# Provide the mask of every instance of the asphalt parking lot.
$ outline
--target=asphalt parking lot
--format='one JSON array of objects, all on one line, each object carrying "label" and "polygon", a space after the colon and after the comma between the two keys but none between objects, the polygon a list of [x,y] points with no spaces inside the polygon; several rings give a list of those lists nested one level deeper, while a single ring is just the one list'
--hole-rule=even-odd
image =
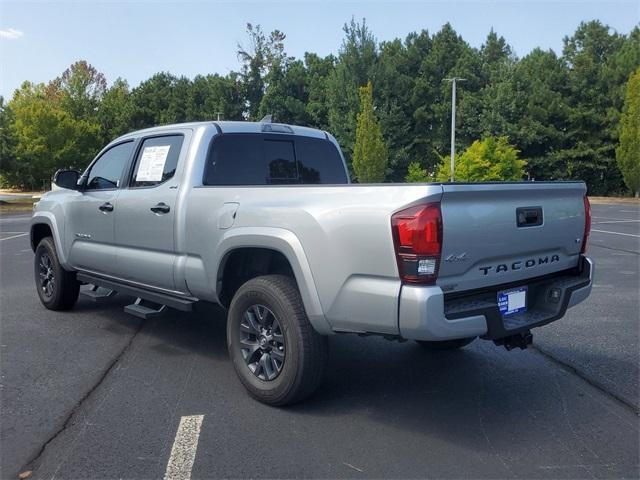
[{"label": "asphalt parking lot", "polygon": [[249,399],[227,359],[223,311],[205,305],[192,314],[172,312],[161,318],[143,321],[122,312],[131,299],[119,296],[99,305],[82,298],[71,313],[47,312],[39,303],[33,284],[27,215],[0,216],[0,344],[1,376],[0,477],[11,478],[28,469],[34,478],[178,478],[180,469],[189,468],[192,478],[382,478],[636,478],[640,475],[639,416],[640,209],[638,205],[592,205],[593,224],[589,252],[596,262],[596,278],[592,296],[559,321],[534,331],[534,349],[510,352],[481,340],[458,352],[428,353],[414,344],[351,336],[332,336],[330,368],[324,384],[312,399],[288,409],[270,408]]}]

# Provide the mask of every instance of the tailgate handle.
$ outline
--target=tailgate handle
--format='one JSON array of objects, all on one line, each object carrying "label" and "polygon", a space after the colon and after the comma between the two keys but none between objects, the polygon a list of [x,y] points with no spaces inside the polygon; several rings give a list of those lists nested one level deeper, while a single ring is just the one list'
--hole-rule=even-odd
[{"label": "tailgate handle", "polygon": [[543,221],[543,216],[542,207],[520,207],[516,209],[517,227],[529,227],[542,225]]}]

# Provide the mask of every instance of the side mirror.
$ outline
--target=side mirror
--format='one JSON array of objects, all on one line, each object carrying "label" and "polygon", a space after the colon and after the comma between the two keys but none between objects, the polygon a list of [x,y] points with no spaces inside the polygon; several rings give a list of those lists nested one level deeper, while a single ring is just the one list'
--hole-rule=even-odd
[{"label": "side mirror", "polygon": [[53,181],[56,186],[67,189],[74,190],[78,190],[78,181],[80,177],[80,172],[73,170],[66,170],[62,169],[57,171],[54,175]]}]

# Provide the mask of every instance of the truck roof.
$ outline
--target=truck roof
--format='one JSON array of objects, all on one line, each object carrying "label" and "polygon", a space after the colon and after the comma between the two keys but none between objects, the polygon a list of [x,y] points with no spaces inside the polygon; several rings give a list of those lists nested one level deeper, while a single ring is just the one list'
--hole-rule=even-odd
[{"label": "truck roof", "polygon": [[320,138],[328,138],[328,134],[324,131],[308,127],[291,125],[279,123],[258,122],[246,121],[202,121],[198,122],[192,122],[163,125],[135,131],[126,134],[118,138],[118,140],[126,138],[139,136],[141,134],[148,134],[159,133],[187,128],[207,127],[218,128],[223,133],[289,133],[295,135],[299,135]]}]

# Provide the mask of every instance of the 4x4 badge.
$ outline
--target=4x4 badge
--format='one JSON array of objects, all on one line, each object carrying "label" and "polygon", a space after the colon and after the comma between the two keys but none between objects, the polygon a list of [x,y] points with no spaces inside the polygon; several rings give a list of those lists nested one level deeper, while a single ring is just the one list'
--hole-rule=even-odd
[{"label": "4x4 badge", "polygon": [[445,261],[449,262],[453,262],[466,261],[468,258],[466,252],[464,252],[460,254],[451,254],[445,257]]}]

